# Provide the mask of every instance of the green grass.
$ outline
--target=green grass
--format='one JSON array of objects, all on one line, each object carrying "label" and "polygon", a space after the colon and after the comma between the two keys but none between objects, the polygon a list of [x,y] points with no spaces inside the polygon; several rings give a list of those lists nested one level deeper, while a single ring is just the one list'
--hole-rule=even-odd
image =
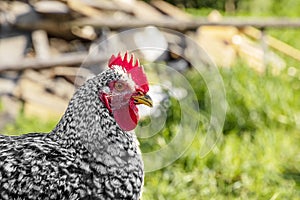
[{"label": "green grass", "polygon": [[[278,76],[268,74],[260,75],[250,69],[246,65],[241,64],[231,69],[222,69],[221,72],[227,93],[228,111],[224,128],[224,135],[218,147],[206,157],[201,159],[199,153],[201,140],[201,135],[183,156],[170,166],[158,171],[146,174],[145,191],[143,196],[145,200],[156,199],[240,199],[298,199],[300,195],[300,143],[299,124],[300,108],[298,103],[300,92],[298,86],[300,82],[298,76],[290,76],[284,73]],[[200,108],[205,106],[204,88],[199,86],[204,85],[202,79],[191,73],[190,80],[196,92],[202,96],[198,96]]]},{"label": "green grass", "polygon": [[[203,141],[203,134],[199,134],[185,154],[169,166],[158,171],[146,173],[143,200],[149,200],[156,199],[160,200],[175,199],[173,200],[197,199],[244,199],[283,199],[294,200],[299,199],[300,193],[300,139],[299,128],[300,108],[299,104],[300,86],[299,73],[290,76],[284,72],[276,77],[270,74],[260,75],[241,64],[231,69],[220,69],[227,95],[228,110],[224,128],[224,134],[217,147],[204,158],[200,158],[199,150]],[[41,122],[36,118],[28,118],[20,116],[17,120],[16,124],[7,126],[5,132],[10,134],[41,131],[46,132],[53,128],[57,120],[50,122]],[[205,93],[206,87],[202,79],[191,72],[187,75],[199,98],[199,105],[202,110],[209,105]],[[162,136],[168,142],[172,136],[172,129],[175,124],[168,120]],[[141,148],[146,149],[153,145],[158,148],[152,140],[148,145],[146,140],[142,140]],[[205,127],[200,127],[200,132],[204,132]],[[210,114],[203,111],[203,115]]]},{"label": "green grass", "polygon": [[[300,148],[298,147],[300,137],[295,134],[289,137],[286,136],[286,131],[278,131],[265,130],[257,132],[254,138],[252,134],[244,132],[243,136],[238,136],[238,134],[232,133],[225,136],[220,147],[202,160],[197,153],[198,145],[194,144],[185,155],[172,165],[162,170],[146,174],[145,190],[144,195],[144,200],[157,199],[209,199],[292,199],[296,199],[300,196],[299,185],[299,156]],[[292,172],[295,176],[287,178],[287,174]],[[294,159],[298,153],[298,162]]]},{"label": "green grass", "polygon": [[49,132],[54,128],[58,121],[58,119],[54,119],[49,121],[41,120],[37,117],[27,117],[21,114],[17,117],[15,124],[8,124],[5,128],[4,130],[0,130],[0,133],[7,135],[20,135],[26,133],[41,132],[45,133]]},{"label": "green grass", "polygon": [[[251,70],[244,63],[238,63],[233,69],[220,69],[226,91],[228,107],[222,138],[215,149],[204,158],[200,158],[199,150],[203,141],[203,133],[206,127],[200,127],[198,136],[185,154],[169,166],[157,171],[146,173],[143,200],[182,200],[239,199],[246,200],[267,199],[273,200],[278,199],[296,200],[300,198],[300,108],[299,104],[300,94],[300,75],[299,62],[280,54],[287,63],[287,69],[277,76],[268,73],[260,75]],[[249,1],[242,5],[236,15],[251,16],[274,16],[274,15],[294,17],[299,15],[299,6],[295,5],[293,0],[285,1],[266,0],[263,6],[256,7],[254,2]],[[20,116],[15,124],[9,125],[1,132],[9,134],[32,132],[49,132],[58,120],[55,119],[51,122],[42,122],[37,118],[31,118]],[[187,75],[197,94],[201,115],[205,120],[209,115],[209,100],[203,79],[191,72]],[[172,131],[176,125],[178,113],[175,107],[174,113],[167,113],[172,117],[176,116],[174,121],[168,120],[163,132],[149,141],[141,140],[141,148],[151,150],[157,149],[161,147],[157,141],[164,137],[166,142],[172,140]],[[295,29],[288,29],[280,30],[268,29],[266,32],[300,49],[299,30]],[[196,16],[205,16],[213,9],[207,8],[202,10],[190,9],[185,10]],[[264,13],[258,9],[265,9]]]},{"label": "green grass", "polygon": [[3,111],[4,107],[3,109],[3,105],[0,99],[0,112]]}]

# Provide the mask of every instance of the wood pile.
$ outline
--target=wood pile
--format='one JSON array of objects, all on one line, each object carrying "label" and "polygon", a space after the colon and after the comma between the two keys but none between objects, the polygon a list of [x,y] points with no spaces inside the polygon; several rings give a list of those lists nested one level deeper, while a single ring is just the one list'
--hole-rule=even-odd
[{"label": "wood pile", "polygon": [[[148,43],[156,44],[165,49],[164,54],[150,55],[142,55],[148,60],[153,61],[162,60],[179,70],[185,70],[190,64],[179,57],[178,51],[187,52],[184,50],[189,48],[182,37],[176,37],[172,34],[168,35],[159,28],[168,28],[187,34],[202,46],[219,66],[228,66],[232,65],[237,56],[245,56],[240,52],[247,46],[245,51],[254,51],[250,47],[262,51],[260,46],[250,44],[250,38],[246,39],[247,45],[234,43],[238,36],[244,38],[244,30],[233,27],[225,27],[207,26],[195,27],[195,19],[180,9],[164,1],[156,0],[148,2],[134,0],[34,0],[26,1],[16,0],[14,1],[0,1],[0,99],[3,111],[0,116],[0,130],[7,123],[12,122],[20,110],[27,115],[34,115],[46,119],[61,116],[65,109],[75,89],[86,78],[103,70],[110,55],[106,52],[116,52],[125,49],[129,46],[136,49],[145,47],[135,39],[140,35],[130,36],[124,38],[120,37],[106,45],[110,50],[99,49],[93,57],[93,53],[99,43],[105,43],[106,39],[131,28],[145,27],[147,25],[154,25],[149,28],[145,28],[143,32],[136,32],[150,39]],[[300,56],[299,52],[295,49],[294,56]],[[263,66],[264,60],[257,60]],[[259,36],[255,33],[256,40],[260,40]],[[88,66],[88,68],[82,67],[82,63]],[[276,62],[281,59],[275,56]],[[248,29],[248,34],[254,31]],[[251,60],[251,55],[245,55]],[[79,80],[82,75],[83,80]]]},{"label": "wood pile", "polygon": [[[51,1],[34,0],[30,1],[0,1],[0,24],[1,28],[0,43],[0,99],[2,106],[0,129],[6,124],[12,122],[20,111],[27,115],[32,115],[47,119],[60,116],[64,111],[76,87],[80,82],[78,75],[84,73],[84,79],[93,74],[100,72],[106,64],[108,57],[99,54],[95,57],[89,56],[93,46],[114,34],[126,30],[126,26],[121,25],[134,21],[138,23],[147,21],[155,23],[165,19],[187,20],[191,17],[179,9],[163,1],[152,1],[150,5],[142,1],[118,0],[57,0]],[[96,66],[96,71],[85,70],[79,67],[84,63]],[[95,21],[97,25],[89,25]],[[123,45],[119,43],[114,45]]]}]

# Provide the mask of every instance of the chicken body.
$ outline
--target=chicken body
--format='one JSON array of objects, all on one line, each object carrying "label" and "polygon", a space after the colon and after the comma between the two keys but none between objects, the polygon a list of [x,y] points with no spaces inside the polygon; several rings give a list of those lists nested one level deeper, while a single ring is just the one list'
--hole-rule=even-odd
[{"label": "chicken body", "polygon": [[118,80],[122,75],[112,69],[108,69],[99,75],[89,80],[77,90],[70,102],[68,107],[65,113],[53,131],[47,134],[37,133],[32,133],[19,136],[6,136],[0,135],[0,199],[16,200],[35,199],[61,199],[59,200],[86,199],[100,200],[121,199],[136,200],[140,198],[143,181],[143,164],[136,136],[131,132],[123,131],[117,123],[112,113],[99,98],[99,92],[113,80]]}]

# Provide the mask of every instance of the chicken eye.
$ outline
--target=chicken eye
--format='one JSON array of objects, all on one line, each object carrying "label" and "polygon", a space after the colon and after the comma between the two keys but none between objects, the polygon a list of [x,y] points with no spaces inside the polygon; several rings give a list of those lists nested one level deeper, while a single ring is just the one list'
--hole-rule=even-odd
[{"label": "chicken eye", "polygon": [[144,95],[143,92],[139,91],[138,90],[137,94],[143,96]]},{"label": "chicken eye", "polygon": [[124,84],[119,82],[116,82],[114,86],[115,89],[119,91],[125,90],[124,89]]}]

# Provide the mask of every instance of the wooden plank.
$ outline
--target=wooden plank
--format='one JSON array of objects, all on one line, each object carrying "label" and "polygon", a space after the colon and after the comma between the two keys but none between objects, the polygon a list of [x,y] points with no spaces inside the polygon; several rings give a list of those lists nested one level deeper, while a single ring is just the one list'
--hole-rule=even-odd
[{"label": "wooden plank", "polygon": [[29,41],[29,37],[28,37],[25,35],[15,35],[17,36],[13,36],[4,38],[0,38],[0,65],[9,64],[11,64],[19,61],[23,59],[25,50]]},{"label": "wooden plank", "polygon": [[[16,18],[18,19],[12,24],[10,25],[17,30],[33,31],[36,30],[42,30],[46,31],[50,35],[70,40],[71,39],[73,39],[78,38],[72,34],[71,29],[69,22],[56,21],[52,20],[44,19],[37,19],[33,21],[28,20],[30,19],[21,20],[20,18]],[[0,20],[0,26],[2,25]]]},{"label": "wooden plank", "polygon": [[[53,69],[53,73],[57,76],[77,76],[78,74],[78,72],[79,68],[75,67],[70,67],[62,66],[58,66],[60,67],[56,67]],[[82,68],[80,70],[80,75],[85,77],[89,77],[93,75],[88,69]]]},{"label": "wooden plank", "polygon": [[238,29],[234,27],[208,26],[201,26],[197,31],[195,37],[196,35],[196,40],[201,47],[206,51],[214,62],[219,66],[226,67],[230,67],[235,62],[236,58],[236,49],[231,44],[232,38],[236,35],[238,34]]},{"label": "wooden plank", "polygon": [[68,104],[68,100],[62,98],[45,90],[44,86],[36,83],[36,82],[24,77],[19,81],[18,88],[19,91],[21,96],[20,96],[25,102],[24,109],[24,113],[27,115],[34,116],[38,116],[41,118],[45,119],[49,119],[53,117],[57,117],[62,115],[66,108]]},{"label": "wooden plank", "polygon": [[57,15],[61,17],[69,14],[69,10],[68,6],[63,3],[58,1],[53,1],[46,0],[42,1],[39,1],[34,3],[33,5],[35,9],[38,13],[44,14],[48,14]]},{"label": "wooden plank", "polygon": [[187,13],[183,11],[177,7],[172,5],[165,1],[159,0],[154,0],[149,3],[159,10],[171,17],[175,19],[182,20],[191,20],[192,16]]},{"label": "wooden plank", "polygon": [[112,29],[122,29],[135,28],[149,26],[153,26],[172,29],[180,31],[194,30],[201,26],[233,26],[238,28],[242,28],[250,26],[254,26],[258,28],[268,27],[279,28],[295,28],[300,27],[300,19],[263,19],[247,19],[225,18],[220,21],[209,21],[205,18],[193,19],[189,21],[181,21],[165,17],[159,20],[154,20],[150,18],[144,20],[140,19],[133,18],[129,20],[127,19],[122,20],[118,19],[112,17],[108,19],[90,18],[83,18],[75,20],[72,22],[70,22],[70,26],[82,26],[89,25],[98,28],[108,27]]},{"label": "wooden plank", "polygon": [[49,68],[50,67],[63,65],[65,66],[80,65],[84,62],[86,64],[94,64],[102,62],[106,62],[107,58],[95,57],[97,58],[91,57],[87,57],[89,56],[88,52],[76,52],[74,53],[66,53],[61,55],[50,57],[49,59],[27,58],[17,62],[7,64],[3,63],[0,64],[0,73],[1,71],[14,70],[35,69]]},{"label": "wooden plank", "polygon": [[71,31],[72,31],[73,34],[79,37],[84,39],[91,40],[91,41],[96,39],[97,37],[96,31],[95,31],[93,27],[89,26],[85,26],[83,27],[73,27]]},{"label": "wooden plank", "polygon": [[107,11],[120,11],[128,13],[132,13],[132,7],[122,6],[118,6],[118,2],[120,2],[120,0],[86,0],[84,1],[86,5],[99,9]]},{"label": "wooden plank", "polygon": [[[101,29],[105,27],[115,30],[118,29],[122,29],[135,28],[149,26],[153,26],[172,29],[179,31],[195,30],[200,26],[206,25],[215,26],[234,26],[240,28],[250,26],[254,26],[258,28],[268,27],[281,28],[295,28],[300,27],[300,19],[298,18],[291,19],[271,18],[260,19],[236,18],[225,18],[220,21],[210,21],[205,18],[201,18],[193,19],[189,21],[182,21],[166,17],[159,17],[157,18],[151,15],[145,14],[145,16],[143,12],[138,11],[141,18],[121,18],[112,16],[108,18],[91,17],[83,18],[78,18],[75,20],[67,22],[61,22],[46,20],[38,20],[30,22],[18,19],[14,22],[13,26],[21,30],[28,30],[32,31],[35,30],[42,29],[48,32],[49,34],[63,38],[70,39],[77,38],[73,35],[71,30],[75,27],[83,27],[87,25],[93,26],[94,28]],[[4,23],[0,21],[0,26]]]},{"label": "wooden plank", "polygon": [[0,97],[1,95],[12,94],[14,89],[15,89],[16,85],[16,82],[12,80],[4,78],[0,78]]},{"label": "wooden plank", "polygon": [[0,114],[0,131],[4,128],[5,128],[7,124],[13,123],[18,115],[21,109],[22,104],[21,101],[16,98],[10,96],[4,95],[5,96],[0,96],[0,99],[3,106],[3,110]]},{"label": "wooden plank", "polygon": [[32,40],[36,55],[37,58],[42,59],[48,59],[50,56],[50,50],[48,38],[46,31],[42,30],[37,30],[32,33]]},{"label": "wooden plank", "polygon": [[[297,49],[288,44],[269,35],[266,35],[265,37],[265,41],[267,45],[297,60],[300,61],[300,50]],[[258,40],[261,39],[262,35],[261,31],[253,27],[247,27],[243,29],[242,28],[242,32],[251,37]]]},{"label": "wooden plank", "polygon": [[99,10],[90,6],[83,1],[81,0],[68,0],[67,3],[70,8],[75,11],[83,15],[91,17],[101,17],[105,16],[102,14],[104,13]]},{"label": "wooden plank", "polygon": [[184,23],[177,20],[165,17],[159,20],[151,19],[153,18],[149,17],[146,19],[131,18],[129,19],[121,19],[111,18],[107,19],[91,18],[83,18],[75,20],[71,22],[71,26],[80,26],[89,25],[95,27],[96,29],[100,29],[104,27],[109,27],[109,28],[114,30],[119,29],[126,29],[143,27],[148,26],[153,26],[172,29],[180,31],[183,31],[196,28],[199,26],[198,23],[193,24],[193,23],[188,22],[184,22]]},{"label": "wooden plank", "polygon": [[45,90],[49,91],[53,94],[63,99],[69,100],[72,96],[75,89],[74,85],[66,81],[62,78],[49,79],[49,78],[42,73],[32,70],[26,70],[22,76],[22,78],[24,78],[28,79],[45,88]]},{"label": "wooden plank", "polygon": [[[131,10],[136,17],[141,20],[147,20],[147,22],[150,18],[153,21],[157,21],[161,20],[164,16],[164,15],[154,8],[148,4],[142,1],[114,1],[115,5],[116,3],[118,7],[131,7]],[[128,22],[130,22],[129,20]]]}]

